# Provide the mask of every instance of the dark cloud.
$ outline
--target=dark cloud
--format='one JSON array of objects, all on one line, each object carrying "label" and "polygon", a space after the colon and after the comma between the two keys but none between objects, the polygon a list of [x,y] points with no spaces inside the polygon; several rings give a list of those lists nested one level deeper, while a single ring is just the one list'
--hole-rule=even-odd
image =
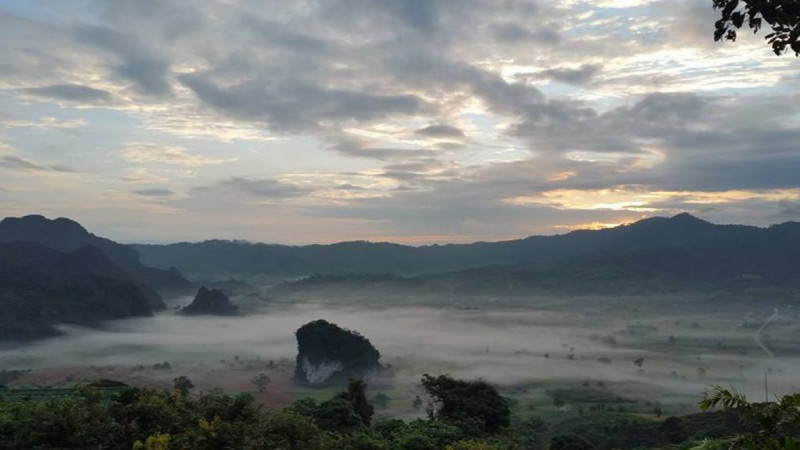
[{"label": "dark cloud", "polygon": [[[357,24],[357,28],[373,26],[399,28],[405,34],[408,30],[428,36],[440,30],[442,15],[448,11],[449,6],[447,1],[437,0],[340,0],[325,3],[324,15],[341,23],[345,27]],[[372,24],[357,23],[366,21],[367,19],[376,23]],[[353,11],[359,11],[359,14],[352,14]]]},{"label": "dark cloud", "polygon": [[156,197],[171,196],[175,194],[173,190],[161,188],[153,188],[151,189],[147,189],[137,190],[131,191],[135,194],[145,196],[152,196]]},{"label": "dark cloud", "polygon": [[317,57],[330,57],[333,53],[338,51],[337,47],[327,40],[308,34],[304,33],[285,24],[276,21],[272,21],[249,15],[246,15],[240,19],[242,24],[245,28],[254,32],[261,38],[263,43],[269,45],[276,46],[284,50],[301,54],[305,57],[313,55]]},{"label": "dark cloud", "polygon": [[342,138],[340,142],[332,147],[332,149],[343,155],[355,157],[367,158],[381,160],[402,160],[431,157],[435,156],[437,152],[433,150],[427,149],[396,148],[378,147],[370,146],[357,140]]},{"label": "dark cloud", "polygon": [[111,94],[107,91],[76,84],[59,84],[42,87],[24,89],[23,92],[30,95],[47,99],[62,100],[80,103],[97,103],[101,104],[110,103],[112,99]]},{"label": "dark cloud", "polygon": [[341,122],[350,120],[367,121],[395,115],[408,115],[420,112],[424,105],[424,101],[413,95],[383,95],[360,91],[322,87],[300,79],[290,79],[276,80],[256,79],[242,82],[233,86],[221,87],[208,77],[201,74],[181,75],[179,80],[194,92],[201,101],[215,109],[241,119],[255,121],[265,121],[277,132],[309,130],[319,128],[322,122]]},{"label": "dark cloud", "polygon": [[109,51],[121,60],[121,64],[113,66],[114,73],[123,78],[133,82],[137,90],[142,94],[152,96],[162,96],[172,93],[172,87],[169,81],[169,75],[170,63],[168,59],[161,57],[155,48],[150,48],[141,43],[136,35],[121,32],[108,27],[102,26],[85,25],[77,30],[77,36],[84,42],[96,47]]},{"label": "dark cloud", "polygon": [[422,136],[437,138],[454,138],[456,139],[465,137],[463,130],[453,126],[442,124],[433,124],[435,125],[430,125],[415,131],[415,134]]}]

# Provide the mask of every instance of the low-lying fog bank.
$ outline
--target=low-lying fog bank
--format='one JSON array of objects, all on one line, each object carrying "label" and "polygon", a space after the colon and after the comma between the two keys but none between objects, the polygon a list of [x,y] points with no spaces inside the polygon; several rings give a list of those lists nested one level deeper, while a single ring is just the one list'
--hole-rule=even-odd
[{"label": "low-lying fog bank", "polygon": [[[800,357],[778,353],[778,358],[770,359],[753,338],[757,330],[741,325],[747,322],[739,315],[704,317],[662,316],[632,318],[623,315],[525,309],[483,310],[433,308],[382,308],[306,305],[264,307],[256,314],[239,317],[186,317],[167,312],[154,317],[110,322],[101,330],[63,326],[63,336],[0,350],[0,369],[39,369],[82,366],[147,366],[166,361],[174,367],[174,373],[203,378],[203,372],[214,369],[217,378],[226,376],[214,365],[230,359],[273,361],[285,367],[292,365],[296,354],[295,329],[312,320],[322,318],[363,334],[381,351],[383,364],[390,363],[396,372],[396,386],[411,389],[422,373],[443,373],[470,378],[481,377],[506,387],[545,386],[568,382],[600,383],[622,395],[671,402],[696,400],[710,384],[733,385],[755,398],[764,398],[764,372],[768,375],[771,395],[800,390],[795,375],[800,367]],[[770,325],[765,344],[790,347],[798,333],[793,319],[784,318]],[[786,335],[782,341],[773,336],[778,334]]]}]

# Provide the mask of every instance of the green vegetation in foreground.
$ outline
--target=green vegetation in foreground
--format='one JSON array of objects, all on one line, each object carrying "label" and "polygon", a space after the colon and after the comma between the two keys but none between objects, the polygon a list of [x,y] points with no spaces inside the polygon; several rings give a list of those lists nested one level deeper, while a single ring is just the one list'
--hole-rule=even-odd
[{"label": "green vegetation in foreground", "polygon": [[427,399],[427,418],[410,421],[376,418],[363,381],[351,381],[345,390],[323,400],[307,398],[277,412],[263,410],[249,394],[231,395],[214,394],[195,397],[189,394],[193,384],[187,377],[177,377],[173,392],[119,387],[108,389],[86,386],[51,396],[22,396],[9,389],[0,389],[0,449],[93,448],[114,448],[148,450],[187,449],[411,449],[415,450],[438,449],[469,450],[474,449],[682,449],[799,449],[797,431],[800,427],[800,394],[789,395],[772,402],[752,404],[735,392],[716,388],[699,404],[705,409],[721,406],[723,410],[655,420],[629,414],[607,413],[586,414],[575,420],[549,424],[538,418],[518,419],[511,414],[508,401],[489,383],[424,375],[421,384]]}]

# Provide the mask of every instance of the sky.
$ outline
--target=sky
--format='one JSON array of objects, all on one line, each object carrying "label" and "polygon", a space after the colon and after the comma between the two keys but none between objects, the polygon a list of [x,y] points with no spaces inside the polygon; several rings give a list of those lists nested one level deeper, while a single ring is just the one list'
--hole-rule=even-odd
[{"label": "sky", "polygon": [[123,242],[177,242],[217,238],[295,244],[364,240],[420,244],[498,240],[612,226],[645,218],[687,212],[717,223],[742,223],[762,226],[800,219],[800,57],[774,55],[761,34],[741,33],[736,43],[713,42],[714,12],[711,0],[207,0],[0,0],[0,214],[7,217],[31,214],[73,218],[97,234]]}]

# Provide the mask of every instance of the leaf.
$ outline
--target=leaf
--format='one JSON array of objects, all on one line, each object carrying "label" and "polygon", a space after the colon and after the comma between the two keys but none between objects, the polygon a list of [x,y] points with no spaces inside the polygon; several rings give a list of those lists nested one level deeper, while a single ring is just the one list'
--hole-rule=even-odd
[{"label": "leaf", "polygon": [[744,22],[745,16],[742,12],[736,12],[731,15],[731,20],[733,24],[736,28],[741,28]]}]

